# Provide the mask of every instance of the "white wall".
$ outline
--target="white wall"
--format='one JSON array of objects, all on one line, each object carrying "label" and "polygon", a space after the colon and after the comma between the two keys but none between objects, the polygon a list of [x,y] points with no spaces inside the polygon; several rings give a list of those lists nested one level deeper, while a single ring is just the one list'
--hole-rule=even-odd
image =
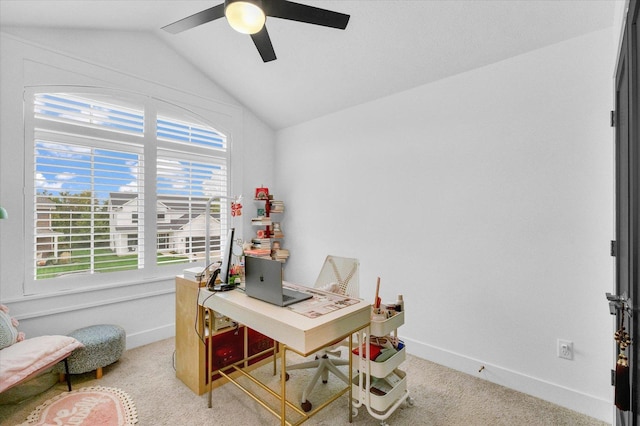
[{"label": "white wall", "polygon": [[[360,296],[373,301],[376,277],[380,277],[383,302],[393,302],[398,294],[404,294],[407,322],[399,331],[410,353],[554,402],[609,422],[612,418],[610,370],[613,366],[613,327],[604,293],[612,290],[613,263],[608,251],[613,229],[613,134],[608,122],[612,101],[613,49],[611,32],[600,31],[337,113],[278,132],[276,148],[276,186],[288,205],[283,225],[291,255],[286,270],[288,280],[313,283],[327,253],[360,258]],[[575,358],[572,362],[556,357],[557,338],[574,341]]]},{"label": "white wall", "polygon": [[[53,84],[96,85],[131,91],[157,97],[185,107],[213,121],[212,125],[232,136],[232,171],[234,182],[233,195],[248,193],[260,182],[273,180],[272,162],[275,139],[274,132],[220,88],[153,35],[140,32],[125,33],[19,28],[2,28],[0,46],[0,204],[9,211],[9,219],[0,221],[0,302],[9,305],[12,314],[20,320],[20,328],[29,336],[48,334],[65,334],[79,327],[100,323],[118,323],[127,331],[127,346],[130,348],[175,335],[174,282],[172,275],[143,282],[129,283],[114,282],[111,286],[98,290],[80,290],[25,297],[23,290],[25,256],[23,179],[24,175],[23,88],[29,85]],[[236,226],[242,230],[249,221],[246,216]],[[254,152],[260,152],[262,161],[257,161]]]}]

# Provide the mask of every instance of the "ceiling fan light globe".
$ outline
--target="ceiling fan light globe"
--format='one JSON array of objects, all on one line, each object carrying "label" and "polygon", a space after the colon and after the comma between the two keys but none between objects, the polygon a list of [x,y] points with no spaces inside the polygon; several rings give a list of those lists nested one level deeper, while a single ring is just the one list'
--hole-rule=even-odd
[{"label": "ceiling fan light globe", "polygon": [[251,1],[228,1],[225,6],[225,16],[231,27],[237,31],[244,34],[254,34],[259,32],[264,26],[266,19],[265,13],[261,8],[261,2]]}]

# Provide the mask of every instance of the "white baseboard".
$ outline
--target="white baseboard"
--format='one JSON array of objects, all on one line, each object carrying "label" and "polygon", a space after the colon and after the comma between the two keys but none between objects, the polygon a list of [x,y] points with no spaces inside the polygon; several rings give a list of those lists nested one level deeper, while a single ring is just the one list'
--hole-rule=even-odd
[{"label": "white baseboard", "polygon": [[156,328],[150,329],[135,333],[127,334],[126,341],[126,348],[131,349],[142,346],[162,340],[176,336],[175,335],[175,324],[168,324]]},{"label": "white baseboard", "polygon": [[[410,354],[471,375],[550,402],[608,423],[612,424],[614,415],[613,402],[602,399],[532,377],[494,365],[489,364],[479,360],[473,359],[416,341],[408,338],[402,337],[406,344],[407,350]],[[479,372],[479,367],[484,365],[485,369]]]}]

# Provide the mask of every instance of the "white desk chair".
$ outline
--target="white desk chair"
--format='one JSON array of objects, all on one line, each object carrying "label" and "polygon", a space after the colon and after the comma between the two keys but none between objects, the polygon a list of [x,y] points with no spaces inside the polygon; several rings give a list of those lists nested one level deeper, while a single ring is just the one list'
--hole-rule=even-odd
[{"label": "white desk chair", "polygon": [[[358,259],[338,257],[329,255],[326,259],[314,286],[316,288],[353,297],[359,297],[359,263]],[[304,390],[301,399],[301,408],[308,413],[313,407],[307,398],[312,391],[320,377],[325,385],[328,381],[329,371],[346,383],[344,384],[350,385],[350,379],[336,367],[342,365],[348,365],[348,360],[340,358],[339,346],[343,345],[342,341],[323,349],[315,354],[315,360],[286,367],[288,371],[299,369],[317,368],[316,372],[311,381]],[[338,357],[329,359],[329,354]]]}]

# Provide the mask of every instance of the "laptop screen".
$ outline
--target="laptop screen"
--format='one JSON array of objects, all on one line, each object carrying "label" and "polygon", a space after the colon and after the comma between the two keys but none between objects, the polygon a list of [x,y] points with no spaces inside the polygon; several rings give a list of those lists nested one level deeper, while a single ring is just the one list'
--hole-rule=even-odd
[{"label": "laptop screen", "polygon": [[313,295],[307,292],[295,291],[291,289],[283,289],[283,273],[282,262],[265,258],[258,258],[249,256],[245,258],[245,291],[248,296],[270,303],[280,306],[287,306],[313,297]]}]

